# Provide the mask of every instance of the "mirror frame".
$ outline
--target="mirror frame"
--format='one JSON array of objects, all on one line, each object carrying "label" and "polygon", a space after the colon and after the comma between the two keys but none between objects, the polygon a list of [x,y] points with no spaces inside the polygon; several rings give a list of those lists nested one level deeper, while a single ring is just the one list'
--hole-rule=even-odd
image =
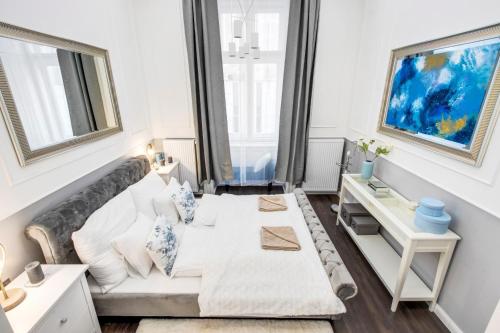
[{"label": "mirror frame", "polygon": [[117,126],[86,134],[39,149],[31,150],[20,118],[15,103],[2,63],[0,58],[0,110],[3,116],[13,146],[20,164],[23,167],[41,159],[51,156],[87,143],[93,142],[123,131],[109,56],[109,52],[105,49],[78,42],[63,38],[57,37],[4,23],[0,21],[0,36],[43,45],[76,52],[103,58],[107,69],[106,74],[110,90],[111,99],[116,119]]}]

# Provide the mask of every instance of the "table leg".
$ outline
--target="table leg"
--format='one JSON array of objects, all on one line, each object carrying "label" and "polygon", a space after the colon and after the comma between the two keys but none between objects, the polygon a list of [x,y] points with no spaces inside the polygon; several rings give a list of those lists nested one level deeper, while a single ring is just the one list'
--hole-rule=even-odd
[{"label": "table leg", "polygon": [[410,241],[404,248],[399,270],[398,276],[391,306],[391,311],[394,312],[396,311],[401,295],[407,275],[412,261],[415,253],[415,243]]},{"label": "table leg", "polygon": [[432,291],[432,301],[428,309],[432,312],[434,311],[436,306],[437,300],[439,294],[447,271],[455,248],[456,242],[451,242],[445,252],[440,253],[440,256],[438,264],[435,278]]},{"label": "table leg", "polygon": [[339,199],[339,205],[336,222],[337,227],[340,223],[340,217],[342,206],[344,200],[345,192],[345,188],[343,184],[342,183]]}]

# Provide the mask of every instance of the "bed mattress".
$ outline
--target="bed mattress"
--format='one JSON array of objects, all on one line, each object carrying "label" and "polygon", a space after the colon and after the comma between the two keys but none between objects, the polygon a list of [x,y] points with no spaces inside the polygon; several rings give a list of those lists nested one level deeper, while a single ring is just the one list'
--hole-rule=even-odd
[{"label": "bed mattress", "polygon": [[[224,204],[222,210],[218,214],[216,227],[210,232],[218,236],[218,240],[212,244],[207,263],[203,269],[203,277],[185,277],[167,278],[154,267],[147,279],[129,278],[106,294],[102,294],[94,279],[89,278],[89,286],[99,314],[115,315],[113,307],[120,309],[119,302],[133,299],[136,304],[144,303],[157,311],[156,315],[165,315],[177,316],[179,308],[189,306],[188,314],[194,316],[281,317],[303,317],[336,315],[345,312],[343,304],[334,293],[319,258],[302,213],[293,194],[283,196],[287,200],[288,210],[284,212],[261,213],[256,208],[258,196],[238,196],[224,195],[220,198]],[[260,249],[259,235],[260,225],[290,225],[295,229],[303,247],[300,252],[292,253],[285,251],[268,251]],[[135,311],[142,311],[144,305],[127,314],[136,315]]]}]

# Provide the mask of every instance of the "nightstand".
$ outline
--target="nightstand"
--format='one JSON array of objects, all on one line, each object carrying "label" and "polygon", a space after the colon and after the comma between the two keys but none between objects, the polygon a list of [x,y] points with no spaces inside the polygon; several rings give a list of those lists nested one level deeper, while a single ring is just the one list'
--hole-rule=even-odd
[{"label": "nightstand", "polygon": [[44,284],[37,287],[25,287],[28,279],[24,272],[9,284],[9,288],[23,288],[27,294],[25,300],[15,308],[5,313],[14,333],[25,333],[29,332],[44,333],[61,333],[65,332],[78,333],[101,332],[99,324],[85,276],[88,266],[84,265],[41,265],[46,277]]},{"label": "nightstand", "polygon": [[160,166],[158,170],[155,171],[162,177],[164,181],[168,184],[171,178],[173,177],[180,181],[179,178],[179,161],[175,161],[171,163],[166,163],[165,166]]}]

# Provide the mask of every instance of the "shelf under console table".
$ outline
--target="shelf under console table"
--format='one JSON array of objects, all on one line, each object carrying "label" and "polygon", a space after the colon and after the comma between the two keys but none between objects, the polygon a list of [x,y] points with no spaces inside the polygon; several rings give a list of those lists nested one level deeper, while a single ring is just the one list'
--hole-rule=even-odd
[{"label": "shelf under console table", "polygon": [[[344,174],[340,193],[339,212],[348,192],[354,199],[365,207],[381,225],[404,249],[401,257],[380,234],[372,235],[357,235],[351,227],[347,225],[339,213],[337,218],[337,225],[342,224],[368,261],[383,283],[393,297],[391,311],[396,311],[399,301],[430,301],[430,311],[434,311],[439,294],[457,242],[461,238],[449,229],[445,234],[434,234],[419,231],[413,222],[416,211],[410,209],[409,201],[391,188],[388,194],[374,196],[375,192],[368,186],[368,181],[364,180],[357,174]],[[417,252],[434,252],[440,254],[432,290],[419,278],[411,268],[411,264],[414,257]]]}]

